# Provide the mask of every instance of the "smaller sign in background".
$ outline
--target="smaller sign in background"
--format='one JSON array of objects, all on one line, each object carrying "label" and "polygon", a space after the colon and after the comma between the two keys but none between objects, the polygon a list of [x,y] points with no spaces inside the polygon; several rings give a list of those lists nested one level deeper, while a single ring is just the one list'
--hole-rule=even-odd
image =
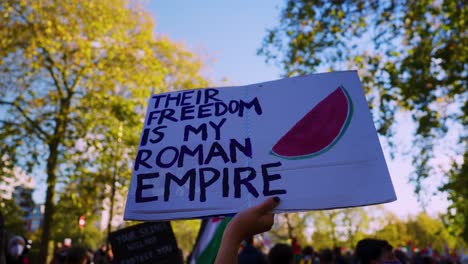
[{"label": "smaller sign in background", "polygon": [[169,222],[148,222],[119,230],[111,233],[109,237],[114,257],[113,263],[129,264],[138,263],[150,263],[173,264],[183,263],[183,258],[178,248],[176,240]]}]

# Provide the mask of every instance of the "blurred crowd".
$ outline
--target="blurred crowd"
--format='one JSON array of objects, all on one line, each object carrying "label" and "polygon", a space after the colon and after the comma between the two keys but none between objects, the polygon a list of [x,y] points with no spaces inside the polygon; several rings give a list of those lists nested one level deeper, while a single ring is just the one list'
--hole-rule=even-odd
[{"label": "blurred crowd", "polygon": [[65,240],[65,244],[58,243],[55,248],[53,258],[50,264],[88,264],[92,263],[99,264],[106,264],[111,263],[113,258],[112,251],[105,245],[101,245],[101,247],[95,251],[89,248],[77,247],[72,247],[70,241]]},{"label": "blurred crowd", "polygon": [[[93,263],[98,264],[107,264],[112,262],[112,251],[108,249],[106,245],[103,245],[95,251],[81,247],[72,247],[70,239],[65,239],[64,243],[57,243],[55,248],[53,257],[50,264],[89,264]],[[31,246],[31,241],[21,236],[15,235],[6,239],[7,243],[3,250],[0,250],[0,264],[28,264],[32,262],[29,258],[29,253]]]},{"label": "blurred crowd", "polygon": [[290,244],[277,244],[272,247],[266,253],[260,242],[258,247],[253,237],[243,242],[243,245],[239,252],[238,259],[238,264],[375,264],[381,263],[390,264],[468,264],[468,255],[458,254],[455,252],[440,254],[434,251],[429,248],[420,250],[404,247],[395,248],[384,240],[367,238],[359,241],[354,250],[337,247],[333,249],[324,249],[316,252],[312,246],[300,247],[295,240]]},{"label": "blurred crowd", "polygon": [[[311,246],[300,247],[294,238],[290,244],[279,243],[266,250],[265,243],[251,237],[243,242],[238,255],[238,264],[381,264],[468,264],[468,255],[446,249],[444,253],[437,252],[430,247],[423,249],[416,249],[409,246],[395,248],[384,240],[367,238],[359,241],[354,250],[343,248],[324,249],[317,251]],[[113,251],[104,244],[96,250],[73,246],[71,239],[66,239],[61,243],[56,243],[50,264],[102,264],[113,263]],[[31,264],[29,257],[31,246],[31,241],[21,236],[10,234],[2,229],[2,219],[0,213],[0,264]]]},{"label": "blurred crowd", "polygon": [[[106,264],[111,263],[113,258],[112,251],[106,245],[102,245],[99,249],[95,250],[80,247],[72,246],[72,239],[65,239],[63,243],[60,242],[55,245],[53,257],[49,264],[89,264],[93,263],[98,264]],[[25,237],[15,234],[13,234],[4,228],[4,221],[2,213],[0,211],[0,264],[29,264],[32,262],[30,258],[30,253],[32,242]]]},{"label": "blurred crowd", "polygon": [[[273,246],[266,254],[260,248],[252,237],[244,242],[242,247],[239,252],[238,259],[238,264],[375,264],[381,263],[386,264],[468,264],[468,255],[459,255],[454,252],[442,255],[427,249],[419,250],[408,252],[406,248],[393,248],[386,240],[372,239],[364,239],[358,242],[354,251],[347,249],[337,247],[333,249],[325,249],[316,252],[312,246],[307,246],[300,248],[295,240],[291,244],[284,244],[280,243]],[[112,263],[112,251],[103,245],[95,251],[79,247],[72,247],[71,240],[65,239],[64,243],[57,243],[55,247],[53,258],[50,264],[87,264],[91,263],[100,264]],[[28,253],[31,244],[24,238],[20,236],[12,236],[7,242],[4,262],[0,262],[2,264],[29,264]]]}]

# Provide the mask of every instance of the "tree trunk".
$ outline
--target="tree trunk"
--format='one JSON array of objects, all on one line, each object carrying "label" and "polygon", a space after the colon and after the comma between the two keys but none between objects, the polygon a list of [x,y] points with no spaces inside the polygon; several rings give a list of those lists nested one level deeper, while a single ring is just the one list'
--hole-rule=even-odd
[{"label": "tree trunk", "polygon": [[4,219],[2,214],[0,211],[0,264],[4,264],[6,263],[5,254],[5,250],[4,250],[6,246],[5,243],[6,242],[5,240],[4,223]]},{"label": "tree trunk", "polygon": [[58,155],[58,145],[53,149],[53,144],[50,149],[50,153],[47,162],[47,189],[46,196],[44,217],[43,224],[43,228],[41,236],[40,250],[39,255],[39,263],[47,263],[48,249],[48,243],[50,239],[50,231],[53,218],[54,210],[55,187],[57,179],[56,170]]},{"label": "tree trunk", "polygon": [[290,222],[289,215],[288,213],[283,214],[285,215],[286,221],[287,226],[288,236],[291,241],[293,241],[294,236],[293,233],[293,228]]},{"label": "tree trunk", "polygon": [[110,234],[112,230],[112,223],[114,211],[114,203],[116,188],[116,170],[117,170],[116,166],[116,161],[114,161],[114,169],[112,179],[111,193],[110,200],[110,204],[109,217],[107,227],[107,240],[106,238],[107,244],[107,248],[110,248],[110,239],[109,241]]},{"label": "tree trunk", "polygon": [[114,202],[116,190],[116,183],[118,172],[118,166],[117,162],[120,157],[120,148],[122,133],[122,124],[123,123],[119,122],[119,128],[117,141],[115,145],[116,149],[114,160],[113,168],[112,183],[111,189],[110,204],[109,218],[107,228],[107,249],[111,248],[110,247],[110,243],[109,239],[112,227],[112,223],[114,212]]},{"label": "tree trunk", "polygon": [[329,216],[329,222],[331,230],[332,244],[333,244],[332,246],[334,249],[337,245],[336,230],[336,223],[334,222],[335,216],[336,218],[337,213],[331,213]]},{"label": "tree trunk", "polygon": [[49,140],[49,155],[47,159],[47,187],[44,216],[43,229],[41,236],[41,242],[39,254],[39,263],[47,263],[48,249],[48,245],[50,238],[50,234],[54,211],[55,189],[57,181],[57,164],[59,156],[59,147],[65,136],[66,127],[68,122],[71,100],[73,93],[71,92],[65,97],[60,100],[60,108],[55,119],[56,123],[53,135]]}]

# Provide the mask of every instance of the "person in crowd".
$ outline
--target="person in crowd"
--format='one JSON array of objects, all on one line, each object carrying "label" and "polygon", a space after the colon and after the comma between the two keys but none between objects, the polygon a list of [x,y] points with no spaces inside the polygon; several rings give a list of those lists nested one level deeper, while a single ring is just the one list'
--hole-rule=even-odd
[{"label": "person in crowd", "polygon": [[468,264],[468,255],[462,255],[460,258],[460,263],[463,264]]},{"label": "person in crowd", "polygon": [[294,262],[294,255],[292,247],[286,244],[282,244],[281,243],[277,244],[269,251],[268,256],[268,263],[271,264],[293,264]]},{"label": "person in crowd", "polygon": [[71,247],[71,239],[65,239],[63,244],[60,242],[57,243],[56,249],[54,253],[53,258],[51,262],[51,264],[60,264],[65,263],[68,252]]},{"label": "person in crowd", "polygon": [[387,263],[394,263],[398,260],[394,258],[392,250],[393,248],[387,241],[383,240],[367,238],[359,241],[356,247],[355,254],[355,263],[362,264]]},{"label": "person in crowd", "polygon": [[422,258],[422,263],[425,264],[435,264],[435,263],[432,257],[425,255]]},{"label": "person in crowd", "polygon": [[329,249],[325,249],[320,252],[320,264],[333,264],[333,252]]},{"label": "person in crowd", "polygon": [[399,250],[395,250],[394,253],[395,256],[401,264],[407,264],[409,263],[407,255],[401,250],[397,249]]},{"label": "person in crowd", "polygon": [[317,264],[319,263],[318,258],[316,258],[313,247],[309,246],[307,246],[303,248],[302,253],[302,258],[299,262],[299,264]]},{"label": "person in crowd", "polygon": [[[274,222],[274,217],[273,210],[280,204],[280,197],[274,197],[266,200],[256,206],[247,209],[236,214],[232,219],[224,231],[220,247],[214,263],[217,264],[233,264],[237,263],[237,257],[239,248],[242,241],[250,237],[270,230]],[[367,238],[359,241],[356,246],[354,256],[354,264],[393,264],[408,263],[403,255],[399,253],[394,254],[393,248],[387,241],[378,239]],[[268,258],[270,264],[292,264],[294,260],[294,255],[291,246],[282,244],[278,244],[269,251]],[[330,250],[329,254],[322,255],[321,263],[333,263],[333,258],[323,257],[326,255],[333,255]],[[446,258],[451,261],[446,263],[454,263],[459,261],[458,256],[456,261]],[[430,264],[435,263],[435,259],[430,256]],[[410,263],[419,264],[414,259]],[[442,258],[440,263],[445,263]]]},{"label": "person in crowd", "polygon": [[13,236],[13,237],[9,239],[7,249],[6,259],[6,263],[11,264],[30,264],[29,260],[26,255],[26,242],[23,237],[19,236]]},{"label": "person in crowd", "polygon": [[351,250],[347,250],[344,255],[343,257],[345,261],[345,263],[349,264],[353,263],[353,254]]},{"label": "person in crowd", "polygon": [[0,264],[4,264],[6,263],[5,254],[5,250],[4,250],[6,242],[5,241],[4,221],[3,215],[0,211]]},{"label": "person in crowd", "polygon": [[107,255],[111,263],[114,259],[114,257],[112,248],[111,246],[108,248]]},{"label": "person in crowd", "polygon": [[302,257],[302,250],[296,237],[293,237],[291,242],[291,246],[292,248],[295,261],[294,261],[295,263],[299,262],[299,261]]},{"label": "person in crowd", "polygon": [[245,245],[241,251],[238,256],[238,264],[265,264],[267,263],[266,258],[262,252],[255,247],[254,242],[254,238],[255,237],[251,236],[244,241]]},{"label": "person in crowd", "polygon": [[395,257],[394,253],[393,246],[388,243],[388,241],[384,240],[383,253],[383,257],[382,255],[383,260],[387,263],[396,263],[400,264],[399,260]]},{"label": "person in crowd", "polygon": [[182,249],[178,247],[177,250],[177,251],[179,258],[179,263],[184,263],[184,255]]},{"label": "person in crowd", "polygon": [[339,247],[335,247],[333,250],[333,255],[334,263],[339,264],[347,264],[345,259],[342,255],[341,252],[341,248]]},{"label": "person in crowd", "polygon": [[110,263],[107,252],[107,247],[104,243],[94,254],[94,263],[97,264],[106,264]]},{"label": "person in crowd", "polygon": [[84,264],[91,263],[90,259],[85,248],[79,247],[72,247],[67,250],[67,252],[64,264]]},{"label": "person in crowd", "polygon": [[[63,244],[61,242],[57,242],[54,249],[52,261],[49,263],[54,264],[62,263],[64,262],[64,258],[65,256],[62,256],[63,250]],[[62,258],[63,257],[63,260],[61,260]]]}]

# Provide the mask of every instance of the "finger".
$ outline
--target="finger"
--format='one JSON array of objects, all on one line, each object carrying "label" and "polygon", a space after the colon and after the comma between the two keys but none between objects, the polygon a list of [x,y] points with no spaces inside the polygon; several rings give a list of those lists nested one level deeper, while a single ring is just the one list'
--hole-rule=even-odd
[{"label": "finger", "polygon": [[274,214],[267,214],[265,215],[264,215],[258,219],[258,221],[263,227],[265,232],[271,229],[274,223]]},{"label": "finger", "polygon": [[266,200],[260,204],[255,207],[255,211],[261,214],[266,214],[272,212],[278,205],[280,201],[280,198],[276,196],[277,197],[272,197]]}]

